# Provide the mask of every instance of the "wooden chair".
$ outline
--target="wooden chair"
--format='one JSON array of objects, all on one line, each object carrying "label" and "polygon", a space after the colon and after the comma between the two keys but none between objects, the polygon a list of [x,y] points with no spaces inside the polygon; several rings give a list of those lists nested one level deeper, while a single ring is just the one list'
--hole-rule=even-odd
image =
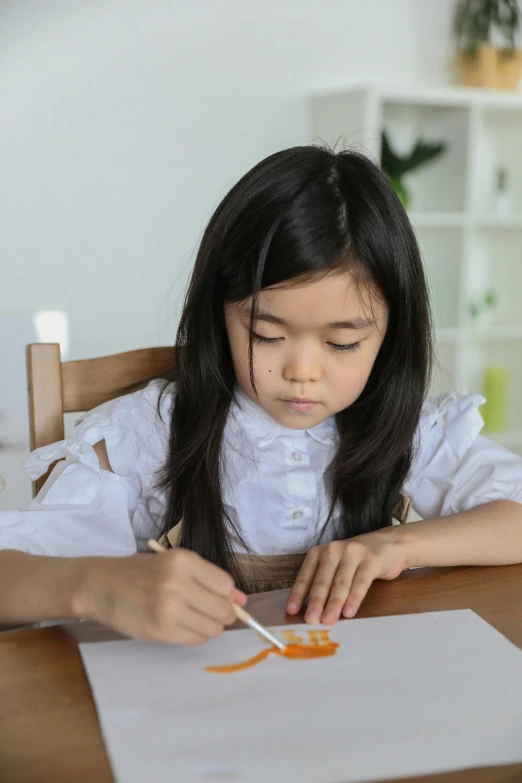
[{"label": "wooden chair", "polygon": [[[176,350],[172,347],[159,347],[136,350],[93,359],[61,362],[60,345],[40,343],[26,346],[31,450],[64,439],[64,413],[87,411],[124,393],[128,388],[140,385],[155,377],[160,377],[173,367]],[[33,490],[35,495],[46,480],[52,465],[47,474],[34,482]]]}]

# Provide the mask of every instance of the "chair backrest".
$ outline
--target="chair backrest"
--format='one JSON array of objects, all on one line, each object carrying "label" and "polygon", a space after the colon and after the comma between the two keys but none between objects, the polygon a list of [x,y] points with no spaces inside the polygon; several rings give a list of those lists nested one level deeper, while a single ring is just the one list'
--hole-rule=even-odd
[{"label": "chair backrest", "polygon": [[[163,375],[172,368],[175,362],[175,347],[153,347],[85,360],[61,362],[59,344],[36,343],[26,346],[30,433],[31,450],[64,439],[64,413],[86,411],[125,393],[126,389],[143,384],[155,377]],[[33,488],[36,495],[46,479],[52,467],[47,474],[36,481]]]}]

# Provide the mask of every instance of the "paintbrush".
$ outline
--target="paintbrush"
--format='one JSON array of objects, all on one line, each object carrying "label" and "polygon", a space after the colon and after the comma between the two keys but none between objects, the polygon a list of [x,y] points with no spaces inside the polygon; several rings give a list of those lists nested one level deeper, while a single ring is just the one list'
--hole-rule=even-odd
[{"label": "paintbrush", "polygon": [[[246,611],[233,602],[232,604],[233,608],[237,618],[251,628],[255,630],[274,646],[281,650],[284,650],[286,646],[272,634],[261,624],[256,620]],[[156,540],[150,539],[147,542],[150,549],[155,552],[160,553],[166,552],[168,550],[160,544]]]}]

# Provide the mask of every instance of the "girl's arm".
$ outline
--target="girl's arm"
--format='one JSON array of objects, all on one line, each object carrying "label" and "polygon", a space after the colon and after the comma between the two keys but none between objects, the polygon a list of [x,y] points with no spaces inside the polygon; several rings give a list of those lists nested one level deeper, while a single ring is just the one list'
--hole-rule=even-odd
[{"label": "girl's arm", "polygon": [[394,579],[404,570],[411,567],[421,567],[471,565],[502,565],[522,562],[522,504],[508,500],[495,500],[472,509],[440,518],[387,527],[380,530],[343,541],[334,541],[310,550],[299,573],[286,606],[287,612],[292,615],[299,612],[305,599],[309,598],[305,616],[306,622],[332,624],[341,617],[354,617],[374,579]]},{"label": "girl's arm", "polygon": [[[235,588],[230,575],[193,553],[178,548],[161,555],[137,554],[131,519],[143,490],[141,476],[161,463],[163,426],[157,418],[151,419],[149,413],[156,410],[160,388],[153,384],[141,391],[107,403],[83,417],[67,439],[38,450],[31,455],[28,468],[33,479],[43,474],[50,464],[60,459],[39,495],[20,511],[0,511],[0,626],[9,627],[45,620],[80,618],[96,620],[126,635],[160,641],[196,644],[220,633],[224,626],[234,621],[233,601],[243,606],[247,598]],[[113,476],[110,458],[119,470],[119,476]]]},{"label": "girl's arm", "polygon": [[11,550],[0,551],[0,626],[9,627],[51,619],[85,618],[95,620],[128,636],[166,642],[185,644],[200,644],[221,633],[225,626],[236,621],[231,601],[243,606],[247,597],[235,588],[231,576],[194,553],[181,549],[173,549],[161,555],[142,554],[125,557],[98,557],[66,558],[31,555]]},{"label": "girl's arm", "polygon": [[[86,464],[66,461],[59,464],[37,498],[23,512],[0,512],[0,593],[0,627],[14,627],[39,621],[81,618],[96,620],[128,636],[159,641],[187,644],[199,644],[218,634],[235,619],[231,601],[243,605],[247,598],[234,587],[232,578],[222,570],[193,553],[179,548],[158,556],[150,554],[129,554],[128,549],[135,546],[127,505],[128,499],[123,482],[106,479],[112,471],[105,442],[101,440],[93,447],[80,443]],[[50,457],[58,456],[55,451],[65,451],[65,442],[49,446]],[[98,555],[95,549],[108,550],[109,556]],[[88,557],[90,547],[95,551]],[[99,462],[98,470],[93,458]]]},{"label": "girl's arm", "polygon": [[12,627],[45,620],[77,618],[76,599],[79,584],[83,581],[83,572],[88,564],[89,558],[61,558],[36,556],[13,550],[2,550],[0,554],[0,628]]},{"label": "girl's arm", "polygon": [[408,567],[417,566],[494,565],[510,564],[522,562],[522,504],[508,500],[496,500],[486,504],[454,515],[397,526],[395,535],[404,546]]}]

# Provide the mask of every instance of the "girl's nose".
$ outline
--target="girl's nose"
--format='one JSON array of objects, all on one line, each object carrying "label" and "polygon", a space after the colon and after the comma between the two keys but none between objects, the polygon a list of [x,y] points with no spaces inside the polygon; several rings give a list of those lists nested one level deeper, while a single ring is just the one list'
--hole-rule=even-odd
[{"label": "girl's nose", "polygon": [[283,377],[286,381],[303,384],[317,381],[321,378],[322,372],[319,362],[310,355],[294,355],[285,363],[283,370]]}]

